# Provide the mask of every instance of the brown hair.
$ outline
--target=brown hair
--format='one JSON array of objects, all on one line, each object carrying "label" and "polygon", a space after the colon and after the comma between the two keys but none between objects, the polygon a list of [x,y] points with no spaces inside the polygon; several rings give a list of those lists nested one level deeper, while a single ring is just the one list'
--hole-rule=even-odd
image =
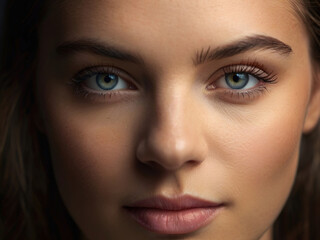
[{"label": "brown hair", "polygon": [[[287,240],[296,239],[303,240],[320,239],[320,230],[319,226],[320,218],[320,125],[318,121],[316,128],[310,133],[302,135],[299,163],[298,169],[294,185],[288,200],[284,208],[275,223],[273,229],[274,240],[289,239]],[[310,55],[315,69],[320,70],[320,0],[307,0],[301,1],[297,0],[293,0],[293,5],[298,15],[305,24],[310,40]],[[318,87],[320,83],[320,79],[314,73],[313,85]]]},{"label": "brown hair", "polygon": [[[33,83],[37,61],[36,56],[38,45],[38,27],[45,13],[45,0],[9,0],[6,6],[3,43],[0,50],[0,173],[0,239],[79,239],[80,232],[65,208],[59,196],[51,165],[49,147],[46,137],[38,130],[33,119],[36,104]],[[296,239],[307,240],[320,239],[320,230],[319,226],[320,218],[320,129],[319,125],[310,133],[302,136],[299,165],[296,180],[287,203],[275,223],[273,230],[274,240]],[[311,55],[315,68],[320,66],[320,0],[292,0],[297,13],[304,23],[309,34]]]}]

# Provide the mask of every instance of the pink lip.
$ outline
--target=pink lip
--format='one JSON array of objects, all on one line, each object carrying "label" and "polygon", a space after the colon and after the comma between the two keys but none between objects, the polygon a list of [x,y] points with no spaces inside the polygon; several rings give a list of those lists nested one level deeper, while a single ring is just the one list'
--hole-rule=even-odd
[{"label": "pink lip", "polygon": [[154,197],[142,200],[125,207],[127,211],[134,220],[141,225],[151,231],[162,234],[185,234],[193,232],[210,223],[224,204],[211,202],[187,195],[171,199],[161,196]]}]

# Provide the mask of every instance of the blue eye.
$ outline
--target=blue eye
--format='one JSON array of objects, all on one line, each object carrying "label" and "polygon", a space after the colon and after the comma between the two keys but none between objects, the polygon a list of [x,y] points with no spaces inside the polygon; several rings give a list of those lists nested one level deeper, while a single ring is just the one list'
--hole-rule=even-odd
[{"label": "blue eye", "polygon": [[119,77],[117,75],[113,74],[96,74],[96,82],[99,87],[104,90],[111,90],[117,85],[119,81]]},{"label": "blue eye", "polygon": [[230,88],[237,89],[241,89],[246,86],[249,80],[249,75],[246,73],[230,73],[225,75],[225,80],[227,84]]},{"label": "blue eye", "polygon": [[108,91],[122,89],[126,89],[130,88],[129,84],[124,80],[117,74],[113,73],[98,73],[94,74],[90,77],[82,81],[89,88],[99,91]]},{"label": "blue eye", "polygon": [[219,87],[237,90],[241,90],[248,89],[253,87],[259,83],[259,80],[250,74],[246,73],[226,73],[224,76],[217,81],[216,85]]}]

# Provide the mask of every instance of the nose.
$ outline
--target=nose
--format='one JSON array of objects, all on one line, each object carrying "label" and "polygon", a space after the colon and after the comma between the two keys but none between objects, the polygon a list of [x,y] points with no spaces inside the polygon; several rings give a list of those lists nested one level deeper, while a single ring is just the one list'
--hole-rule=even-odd
[{"label": "nose", "polygon": [[179,94],[173,91],[172,94],[159,94],[159,98],[153,102],[149,109],[152,109],[148,122],[144,128],[144,133],[138,144],[137,151],[137,157],[140,162],[154,168],[160,168],[169,171],[176,171],[186,165],[197,165],[203,162],[207,154],[207,147],[201,127],[201,116],[196,112],[198,108],[195,105],[190,97]]}]

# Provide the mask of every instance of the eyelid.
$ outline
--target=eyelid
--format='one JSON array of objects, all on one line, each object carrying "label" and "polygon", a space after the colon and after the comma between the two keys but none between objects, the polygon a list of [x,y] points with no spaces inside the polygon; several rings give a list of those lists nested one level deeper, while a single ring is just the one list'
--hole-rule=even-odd
[{"label": "eyelid", "polygon": [[259,80],[262,80],[266,82],[269,82],[275,79],[276,75],[271,72],[264,70],[264,67],[261,65],[242,64],[240,65],[229,65],[223,68],[223,70],[225,74],[236,73],[245,73],[249,74],[253,76]]},{"label": "eyelid", "polygon": [[[270,70],[266,71],[263,65],[260,64],[255,61],[253,62],[248,61],[237,64],[231,64],[220,68],[211,75],[206,86],[209,96],[215,97],[215,99],[220,100],[227,103],[234,104],[249,104],[254,102],[260,97],[269,91],[269,85],[277,83],[277,75]],[[221,87],[217,87],[216,84],[220,79],[225,78],[226,74],[231,74],[234,73],[245,73],[250,75],[255,78],[258,82],[253,87],[242,89],[237,89]]]},{"label": "eyelid", "polygon": [[[94,103],[112,103],[112,102],[132,100],[136,97],[139,91],[136,82],[126,71],[117,67],[110,65],[106,66],[100,65],[92,65],[94,66],[87,67],[77,73],[71,80],[66,83],[69,85],[71,85],[73,93],[78,96],[84,99],[87,99]],[[96,90],[91,88],[87,86],[84,82],[95,75],[104,74],[114,74],[119,76],[128,86],[128,88],[119,89],[103,90]]]},{"label": "eyelid", "polygon": [[[276,83],[277,81],[277,75],[270,71],[265,70],[265,67],[261,64],[256,61],[249,61],[249,60],[246,62],[241,62],[238,64],[232,64],[225,66],[221,67],[217,70],[209,77],[208,82],[206,89],[210,90],[211,89],[215,89],[214,84],[214,83],[227,74],[234,73],[244,73],[249,74],[256,78],[256,79],[265,83]],[[240,91],[238,90],[233,90],[236,91]],[[214,78],[214,80],[211,79]]]},{"label": "eyelid", "polygon": [[130,75],[129,73],[128,73],[124,70],[116,67],[112,65],[108,65],[110,66],[94,66],[88,67],[80,71],[74,76],[72,80],[78,83],[79,83],[97,74],[113,74],[118,75],[130,84],[135,86],[137,85],[136,83]]}]

